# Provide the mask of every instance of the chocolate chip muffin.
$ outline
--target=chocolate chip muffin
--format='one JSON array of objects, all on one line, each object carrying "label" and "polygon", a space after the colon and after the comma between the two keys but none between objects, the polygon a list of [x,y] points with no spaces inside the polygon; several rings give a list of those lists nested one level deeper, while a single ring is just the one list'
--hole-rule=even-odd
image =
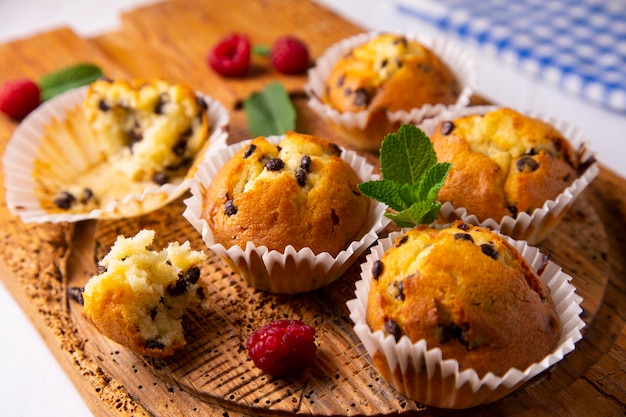
[{"label": "chocolate chip muffin", "polygon": [[555,128],[547,122],[527,116],[509,108],[499,108],[483,115],[474,114],[440,122],[430,137],[439,162],[452,162],[452,168],[439,194],[440,202],[450,202],[456,208],[462,207],[482,221],[490,218],[498,222],[505,216],[517,217],[520,212],[531,213],[549,200],[553,200],[578,178],[580,172],[584,167],[579,162],[579,156],[565,137]]},{"label": "chocolate chip muffin", "polygon": [[113,169],[125,173],[133,181],[152,180],[158,184],[167,182],[172,173],[183,167],[188,168],[195,155],[207,141],[209,129],[206,102],[188,86],[181,84],[172,84],[159,79],[148,80],[138,79],[111,81],[104,78],[91,84],[88,88],[83,108],[89,125],[99,139],[100,149],[111,161]]},{"label": "chocolate chip muffin", "polygon": [[204,289],[200,281],[200,264],[206,257],[203,251],[191,251],[189,241],[181,245],[176,242],[169,243],[168,247],[158,252],[149,250],[155,235],[154,230],[141,230],[136,236],[129,238],[119,236],[109,253],[98,263],[104,271],[89,280],[82,293],[85,317],[105,336],[139,354],[160,358],[169,356],[186,346],[182,322],[184,311],[204,301]]},{"label": "chocolate chip muffin", "polygon": [[414,343],[424,339],[429,349],[440,347],[444,359],[457,359],[461,370],[473,368],[481,378],[488,372],[501,376],[513,367],[523,371],[531,364],[541,360],[557,346],[561,335],[561,324],[549,289],[518,251],[502,237],[487,229],[457,221],[448,228],[436,229],[426,226],[418,226],[395,239],[394,243],[372,267],[372,279],[366,313],[366,321],[372,332],[380,330],[399,339],[405,335]]},{"label": "chocolate chip muffin", "polygon": [[220,243],[227,248],[237,245],[243,248],[247,242],[281,252],[290,244],[297,250],[309,248],[316,254],[327,252],[334,256],[348,246],[350,242],[360,239],[366,232],[370,202],[358,189],[359,177],[349,164],[340,157],[341,149],[333,143],[318,137],[288,131],[276,145],[264,137],[254,138],[219,169],[204,194],[202,216],[212,231],[216,243]]},{"label": "chocolate chip muffin", "polygon": [[337,61],[327,80],[324,101],[340,112],[357,112],[369,109],[376,111],[389,111],[408,110],[428,104],[454,104],[462,90],[456,77],[444,62],[429,49],[418,41],[409,39],[402,34],[382,34],[355,48],[344,57]]}]

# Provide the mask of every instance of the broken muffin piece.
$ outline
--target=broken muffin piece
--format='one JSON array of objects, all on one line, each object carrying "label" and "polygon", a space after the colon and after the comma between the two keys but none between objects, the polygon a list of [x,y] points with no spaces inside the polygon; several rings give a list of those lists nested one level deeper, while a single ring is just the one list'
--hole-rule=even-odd
[{"label": "broken muffin piece", "polygon": [[154,230],[142,230],[129,239],[119,235],[110,252],[98,263],[104,272],[92,277],[83,290],[84,315],[100,332],[112,340],[142,355],[163,358],[173,354],[184,347],[185,343],[182,320],[186,309],[201,303],[205,299],[204,289],[200,281],[200,265],[206,258],[204,251],[191,251],[189,242],[182,243],[172,242],[164,249],[158,252],[146,249],[153,243],[155,235]]}]

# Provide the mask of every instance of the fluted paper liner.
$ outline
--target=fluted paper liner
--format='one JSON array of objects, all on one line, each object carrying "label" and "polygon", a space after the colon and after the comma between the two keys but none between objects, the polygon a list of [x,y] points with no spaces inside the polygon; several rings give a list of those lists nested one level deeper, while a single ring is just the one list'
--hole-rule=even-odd
[{"label": "fluted paper liner", "polygon": [[[349,246],[333,257],[327,252],[316,254],[309,248],[303,248],[298,251],[291,245],[287,246],[284,251],[269,250],[264,246],[257,246],[252,242],[247,242],[244,248],[235,245],[229,248],[215,242],[213,234],[207,222],[201,217],[203,206],[204,193],[218,170],[251,140],[247,140],[229,146],[212,154],[210,158],[199,166],[194,182],[191,187],[192,196],[185,200],[186,208],[183,215],[201,235],[208,248],[220,256],[231,268],[242,276],[249,284],[255,288],[274,293],[287,294],[303,293],[317,289],[329,284],[339,278],[358,257],[378,238],[378,234],[390,221],[384,217],[385,205],[371,200],[366,232],[360,240],[351,242]],[[373,174],[374,167],[356,153],[342,148],[341,157],[353,168],[362,182],[379,179],[377,175]],[[281,136],[271,136],[266,139],[275,144],[280,141]]]},{"label": "fluted paper liner", "polygon": [[409,39],[417,41],[429,49],[443,61],[456,76],[462,89],[455,104],[451,105],[437,104],[428,104],[409,110],[386,112],[386,121],[378,119],[370,124],[371,110],[366,110],[359,112],[340,112],[322,101],[324,95],[325,83],[335,63],[348,52],[358,46],[380,35],[383,32],[367,32],[340,41],[329,47],[321,57],[317,59],[315,67],[311,68],[308,73],[308,80],[304,90],[309,98],[308,104],[322,119],[327,121],[341,132],[346,140],[361,149],[377,151],[385,134],[395,131],[402,124],[415,124],[432,117],[447,109],[463,107],[467,106],[476,86],[477,78],[476,69],[469,55],[459,45],[441,37],[434,37],[407,32],[401,34]]},{"label": "fluted paper liner", "polygon": [[[594,161],[581,175],[558,195],[555,199],[546,201],[542,207],[535,209],[532,213],[520,212],[516,218],[507,215],[498,220],[492,218],[481,221],[474,215],[462,207],[455,207],[449,202],[442,202],[440,215],[444,223],[451,222],[456,219],[460,219],[467,223],[497,230],[518,240],[526,240],[530,245],[535,245],[542,241],[559,223],[566,212],[585,189],[599,173],[599,164]],[[527,116],[539,119],[552,125],[569,141],[575,151],[582,149],[579,160],[582,162],[594,157],[593,152],[587,148],[585,138],[581,130],[567,122],[539,112],[516,110]],[[446,110],[433,118],[425,121],[418,125],[427,136],[431,136],[439,122],[473,114],[483,114],[497,109],[497,106],[477,106],[460,109]]]},{"label": "fluted paper liner", "polygon": [[[540,278],[550,289],[562,326],[562,333],[557,347],[542,360],[529,366],[523,370],[512,368],[501,377],[489,372],[481,378],[473,368],[460,370],[458,361],[453,358],[443,358],[440,348],[428,348],[424,339],[414,343],[405,335],[397,343],[394,338],[380,330],[372,332],[366,322],[366,312],[372,276],[372,266],[393,243],[400,232],[393,232],[372,248],[361,268],[361,280],[356,282],[356,298],[347,302],[354,329],[384,379],[394,388],[407,397],[420,403],[443,408],[467,408],[496,401],[510,393],[529,380],[561,360],[568,353],[575,349],[575,343],[582,338],[581,329],[586,325],[580,317],[582,298],[575,293],[575,288],[570,282],[572,277],[550,261]],[[537,248],[503,235],[522,255],[536,272],[545,258]]]},{"label": "fluted paper liner", "polygon": [[[151,181],[132,181],[120,173],[114,173],[103,154],[99,151],[82,110],[82,103],[88,87],[81,87],[62,94],[44,103],[20,123],[8,144],[3,159],[7,205],[12,213],[19,216],[23,222],[74,222],[89,219],[110,219],[130,217],[147,213],[163,206],[181,196],[189,187],[198,164],[214,151],[226,147],[230,122],[228,112],[219,102],[208,96],[202,95],[208,107],[209,138],[197,154],[189,169],[171,177],[168,183],[159,185]],[[52,203],[59,192],[73,187],[89,188],[94,178],[98,179],[96,187],[100,189],[99,202],[64,210],[58,208]],[[87,171],[91,177],[87,180]]]}]

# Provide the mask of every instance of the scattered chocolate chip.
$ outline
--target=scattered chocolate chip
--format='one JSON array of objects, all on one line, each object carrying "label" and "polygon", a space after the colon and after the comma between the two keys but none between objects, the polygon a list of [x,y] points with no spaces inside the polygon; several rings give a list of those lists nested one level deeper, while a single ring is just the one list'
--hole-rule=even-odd
[{"label": "scattered chocolate chip", "polygon": [[398,283],[398,297],[401,301],[405,301],[405,296],[403,286],[404,288],[404,280]]},{"label": "scattered chocolate chip", "polygon": [[472,236],[468,233],[455,233],[454,236],[456,240],[466,240],[472,242],[474,242],[474,240]]},{"label": "scattered chocolate chip", "polygon": [[154,321],[157,315],[158,311],[156,307],[154,307],[150,312],[150,316],[152,321]]},{"label": "scattered chocolate chip", "polygon": [[353,91],[350,87],[346,87],[344,90],[344,94],[345,96],[349,96],[352,95]]},{"label": "scattered chocolate chip", "polygon": [[385,331],[393,336],[396,341],[398,341],[402,335],[402,331],[398,324],[392,320],[390,319],[389,319],[385,321],[384,328]]},{"label": "scattered chocolate chip", "polygon": [[354,104],[355,106],[360,107],[367,107],[369,104],[370,100],[370,96],[366,90],[362,88],[360,88],[355,91]]},{"label": "scattered chocolate chip", "polygon": [[343,152],[340,146],[334,143],[331,143],[331,146],[333,150],[333,153],[338,156],[341,156],[342,152]]},{"label": "scattered chocolate chip", "polygon": [[527,168],[528,172],[532,172],[536,171],[539,167],[539,166],[538,162],[534,160],[531,156],[527,155],[525,155],[520,158],[517,162],[517,170],[520,172],[524,172]]},{"label": "scattered chocolate chip", "polygon": [[85,188],[83,192],[83,198],[85,202],[87,202],[91,200],[94,196],[93,190],[89,188]]},{"label": "scattered chocolate chip", "polygon": [[459,223],[457,227],[461,230],[465,231],[469,231],[470,230],[470,226],[468,224],[464,223]]},{"label": "scattered chocolate chip", "polygon": [[180,275],[179,276],[176,282],[172,285],[168,286],[166,290],[168,294],[173,296],[180,295],[184,294],[187,288],[188,284],[188,282],[186,281],[184,276]]},{"label": "scattered chocolate chip", "polygon": [[127,132],[129,140],[129,146],[132,147],[135,143],[139,142],[143,139],[143,135],[141,129],[138,127],[134,127]]},{"label": "scattered chocolate chip", "polygon": [[395,245],[397,247],[399,247],[406,243],[408,241],[408,237],[407,235],[403,235],[397,242]]},{"label": "scattered chocolate chip", "polygon": [[206,297],[204,290],[204,288],[200,286],[196,290],[196,294],[200,300],[204,300]]},{"label": "scattered chocolate chip", "polygon": [[196,284],[198,281],[200,277],[200,268],[196,266],[191,266],[185,273],[185,280],[190,284]]},{"label": "scattered chocolate chip", "polygon": [[243,159],[246,159],[255,152],[256,148],[257,148],[256,145],[252,144],[250,144],[246,149],[243,154]]},{"label": "scattered chocolate chip", "polygon": [[148,349],[152,349],[163,350],[165,349],[165,345],[157,340],[153,339],[151,339],[146,341],[145,346]]},{"label": "scattered chocolate chip", "polygon": [[98,109],[105,112],[109,111],[111,108],[106,102],[104,99],[101,99],[98,103]]},{"label": "scattered chocolate chip", "polygon": [[284,166],[285,164],[283,160],[279,158],[270,158],[266,163],[264,167],[270,171],[278,171],[285,167]]},{"label": "scattered chocolate chip", "polygon": [[237,213],[238,209],[235,205],[232,199],[229,199],[225,202],[224,207],[224,211],[227,216],[231,216]]},{"label": "scattered chocolate chip", "polygon": [[[186,133],[188,132],[184,132],[179,139],[172,149],[172,151],[175,155],[179,156],[183,156],[185,153],[187,146]],[[191,132],[190,128],[188,131]]]},{"label": "scattered chocolate chip", "polygon": [[208,109],[208,105],[204,97],[198,95],[197,97],[196,95],[196,101],[200,108],[204,111],[205,111]]},{"label": "scattered chocolate chip", "polygon": [[388,64],[388,60],[387,59],[383,59],[383,61],[381,61],[381,68],[385,68]]},{"label": "scattered chocolate chip", "polygon": [[307,173],[311,172],[310,171],[311,161],[311,157],[308,155],[303,155],[300,162],[300,167]]},{"label": "scattered chocolate chip", "polygon": [[333,225],[337,225],[340,223],[340,219],[335,210],[333,209],[331,209],[331,217],[332,223]]},{"label": "scattered chocolate chip", "polygon": [[53,201],[54,205],[59,208],[62,209],[69,209],[73,203],[76,199],[75,196],[67,191],[61,191],[56,197]]},{"label": "scattered chocolate chip", "polygon": [[77,302],[81,305],[84,305],[83,290],[85,290],[81,287],[68,287],[67,290],[67,294],[69,298]]},{"label": "scattered chocolate chip", "polygon": [[540,276],[544,273],[546,268],[549,264],[551,260],[551,255],[548,254],[543,256],[542,262],[538,268],[537,271],[537,275]]},{"label": "scattered chocolate chip", "polygon": [[469,330],[469,325],[466,323],[464,323],[460,326],[455,323],[451,323],[444,326],[440,326],[441,331],[440,336],[440,342],[445,343],[451,340],[457,340],[469,350],[470,349],[470,345],[466,338],[467,331]]},{"label": "scattered chocolate chip", "polygon": [[374,280],[378,280],[384,269],[384,264],[379,260],[377,260],[373,263],[372,268],[372,276]]},{"label": "scattered chocolate chip", "polygon": [[506,208],[509,210],[511,217],[516,218],[519,212],[517,206],[513,205],[509,206]]},{"label": "scattered chocolate chip", "polygon": [[345,75],[341,75],[343,76],[338,77],[336,84],[336,85],[338,88],[342,87],[345,81]]},{"label": "scattered chocolate chip", "polygon": [[169,182],[169,176],[166,172],[162,171],[158,172],[153,175],[152,180],[153,182],[159,185],[163,185]]},{"label": "scattered chocolate chip", "polygon": [[295,176],[297,180],[298,185],[303,186],[307,185],[306,184],[307,178],[307,173],[304,168],[298,167],[295,172]]},{"label": "scattered chocolate chip", "polygon": [[488,256],[497,261],[499,254],[498,252],[493,245],[489,244],[483,244],[480,246],[483,253]]},{"label": "scattered chocolate chip", "polygon": [[440,127],[440,133],[443,135],[447,135],[451,133],[454,130],[455,126],[453,122],[451,121],[443,121]]},{"label": "scattered chocolate chip", "polygon": [[155,106],[154,113],[158,115],[164,114],[163,113],[163,108],[167,102],[168,98],[167,94],[162,93],[159,97],[157,102]]},{"label": "scattered chocolate chip", "polygon": [[396,45],[401,44],[405,46],[405,48],[408,44],[408,42],[406,38],[404,37],[398,37],[393,40],[393,45]]}]

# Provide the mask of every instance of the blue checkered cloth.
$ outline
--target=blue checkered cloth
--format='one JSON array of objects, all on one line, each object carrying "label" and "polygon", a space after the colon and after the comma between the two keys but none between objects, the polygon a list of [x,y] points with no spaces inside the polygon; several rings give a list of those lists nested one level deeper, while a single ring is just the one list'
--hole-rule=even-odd
[{"label": "blue checkered cloth", "polygon": [[618,112],[626,113],[626,0],[400,0],[396,0],[397,10],[431,24],[446,33],[453,33],[464,41],[472,42],[503,60],[546,80],[589,101]]}]

